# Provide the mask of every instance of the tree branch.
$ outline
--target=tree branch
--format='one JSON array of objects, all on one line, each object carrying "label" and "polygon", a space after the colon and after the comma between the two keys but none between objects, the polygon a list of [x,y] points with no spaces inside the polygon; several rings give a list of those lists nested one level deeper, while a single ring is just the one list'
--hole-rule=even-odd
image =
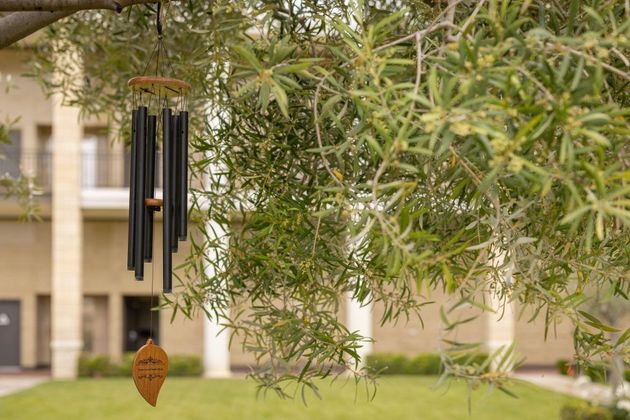
[{"label": "tree branch", "polygon": [[[445,21],[452,25],[454,24],[455,17],[456,7],[460,2],[460,0],[448,0],[448,5],[446,11]],[[449,28],[446,33],[446,37],[445,37],[448,42],[454,42],[455,40],[451,33],[451,29]]]},{"label": "tree branch", "polygon": [[72,11],[63,11],[59,12],[21,12],[13,13],[0,19],[0,49],[4,48],[49,25],[56,21],[72,14]]},{"label": "tree branch", "polygon": [[3,0],[0,4],[0,11],[17,11],[1,18],[0,19],[0,50],[53,23],[80,10],[112,10],[118,12],[131,5],[152,3],[156,0],[38,0]]},{"label": "tree branch", "polygon": [[120,12],[122,9],[121,1],[113,0],[3,0],[0,4],[0,11],[34,11],[38,12],[47,11],[51,12],[64,11],[77,11],[82,10],[105,9]]}]

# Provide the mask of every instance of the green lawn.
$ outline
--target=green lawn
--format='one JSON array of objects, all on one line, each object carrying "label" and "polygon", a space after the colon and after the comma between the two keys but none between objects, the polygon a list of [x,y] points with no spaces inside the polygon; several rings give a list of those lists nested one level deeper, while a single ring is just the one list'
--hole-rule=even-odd
[{"label": "green lawn", "polygon": [[424,419],[503,419],[557,419],[560,407],[569,398],[526,384],[519,384],[510,389],[520,396],[517,400],[497,391],[488,395],[484,390],[473,393],[473,414],[469,416],[467,410],[467,399],[464,384],[459,384],[448,389],[431,390],[436,378],[416,377],[388,377],[379,379],[379,386],[375,400],[367,401],[364,391],[358,393],[353,381],[338,381],[332,385],[327,382],[320,384],[323,400],[317,400],[311,393],[306,407],[299,397],[294,400],[282,400],[272,395],[256,399],[254,382],[247,380],[236,379],[230,380],[166,379],[156,408],[149,406],[137,393],[131,379],[107,379],[81,380],[73,382],[50,382],[11,396],[0,398],[0,419],[153,419],[222,419]]}]

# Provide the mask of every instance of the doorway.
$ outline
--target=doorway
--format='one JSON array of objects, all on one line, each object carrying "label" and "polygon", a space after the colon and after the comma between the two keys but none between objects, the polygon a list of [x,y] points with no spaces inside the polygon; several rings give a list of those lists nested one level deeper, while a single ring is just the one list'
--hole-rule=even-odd
[{"label": "doorway", "polygon": [[[144,345],[150,336],[151,318],[151,298],[148,296],[125,296],[124,301],[124,352],[134,352]],[[153,340],[155,344],[159,344],[159,311],[153,311]],[[153,303],[157,305],[157,300]]]},{"label": "doorway", "polygon": [[0,301],[0,344],[0,367],[20,367],[20,301]]}]

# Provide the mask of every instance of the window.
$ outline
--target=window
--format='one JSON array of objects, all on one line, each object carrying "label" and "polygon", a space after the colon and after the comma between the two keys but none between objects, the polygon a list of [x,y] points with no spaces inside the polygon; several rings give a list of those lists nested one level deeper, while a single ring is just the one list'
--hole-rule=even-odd
[{"label": "window", "polygon": [[0,176],[8,175],[14,178],[19,177],[21,173],[20,169],[22,153],[21,152],[21,132],[18,130],[11,130],[9,133],[9,137],[10,143],[1,145],[0,152],[3,158],[0,162]]},{"label": "window", "polygon": [[99,127],[93,128],[85,127],[83,138],[81,145],[81,163],[82,167],[81,174],[81,179],[82,187],[86,188],[105,187],[111,186],[113,182],[112,175],[112,167],[115,163],[110,152],[107,135],[107,129]]}]

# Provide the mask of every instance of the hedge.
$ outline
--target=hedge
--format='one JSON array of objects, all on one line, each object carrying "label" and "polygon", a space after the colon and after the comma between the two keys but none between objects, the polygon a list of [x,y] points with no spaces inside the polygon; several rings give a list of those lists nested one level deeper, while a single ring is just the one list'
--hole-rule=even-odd
[{"label": "hedge", "polygon": [[[373,370],[383,375],[437,375],[441,373],[441,359],[439,354],[435,353],[423,353],[413,357],[402,354],[390,353],[374,353],[367,356],[366,361],[367,366]],[[480,365],[484,363],[488,356],[485,354],[480,353],[472,357],[470,363]]]},{"label": "hedge", "polygon": [[78,371],[79,377],[105,377],[120,376],[119,368],[116,364],[112,363],[109,357],[104,355],[92,355],[82,354],[79,360]]},{"label": "hedge", "polygon": [[[134,353],[125,353],[121,363],[114,363],[107,355],[97,355],[83,354],[79,360],[79,377],[131,377],[131,367],[134,356]],[[200,376],[203,372],[203,366],[200,358],[196,356],[184,355],[174,355],[169,357],[169,367],[168,372],[169,376]]]},{"label": "hedge", "polygon": [[613,416],[610,410],[607,407],[591,405],[585,402],[571,402],[562,407],[560,415],[561,420],[613,420]]},{"label": "hedge", "polygon": [[629,414],[627,411],[614,405],[609,406],[603,405],[596,405],[583,401],[576,401],[565,404],[562,408],[560,415],[561,420],[628,420]]}]

